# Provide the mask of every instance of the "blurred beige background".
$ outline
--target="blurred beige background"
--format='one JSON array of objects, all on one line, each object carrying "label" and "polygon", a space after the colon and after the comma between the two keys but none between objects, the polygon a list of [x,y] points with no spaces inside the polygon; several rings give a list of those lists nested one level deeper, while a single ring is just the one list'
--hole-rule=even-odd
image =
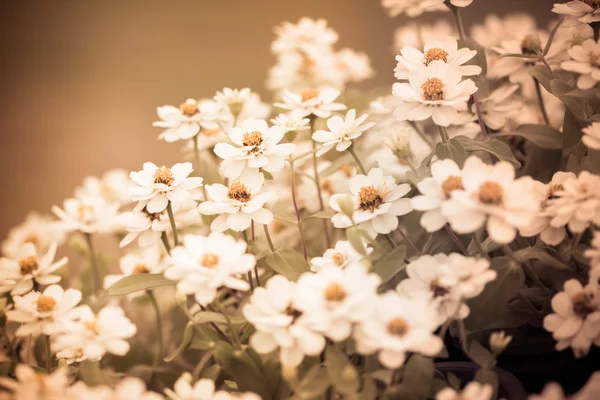
[{"label": "blurred beige background", "polygon": [[[145,160],[161,164],[170,164],[178,160],[180,146],[157,141],[158,129],[151,126],[157,105],[178,104],[185,98],[210,96],[223,87],[251,87],[269,100],[269,94],[263,89],[267,68],[275,62],[269,51],[274,26],[286,20],[295,22],[302,16],[327,19],[340,36],[339,46],[346,46],[369,53],[377,76],[362,86],[367,88],[388,85],[393,82],[394,57],[391,50],[394,30],[406,22],[406,17],[389,19],[377,0],[331,0],[275,1],[259,0],[133,1],[77,0],[35,1],[3,1],[0,13],[0,165],[3,190],[0,202],[0,239],[11,226],[21,221],[29,210],[47,212],[52,204],[59,204],[86,175],[99,174],[115,166],[137,171]],[[552,16],[550,10],[553,0],[476,0],[463,14],[467,26],[489,13],[501,14],[527,9],[545,25]],[[424,19],[434,19],[442,14],[427,14]]]}]

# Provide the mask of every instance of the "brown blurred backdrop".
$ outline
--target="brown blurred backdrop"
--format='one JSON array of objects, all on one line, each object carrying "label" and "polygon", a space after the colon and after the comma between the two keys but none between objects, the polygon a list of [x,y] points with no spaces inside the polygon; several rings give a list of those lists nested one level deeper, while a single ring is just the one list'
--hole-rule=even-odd
[{"label": "brown blurred backdrop", "polygon": [[[187,97],[207,97],[223,87],[250,87],[270,99],[263,87],[267,69],[274,61],[269,49],[274,36],[272,28],[284,20],[296,21],[303,16],[327,19],[340,36],[339,46],[346,46],[369,53],[377,76],[362,87],[389,86],[393,81],[394,58],[391,51],[394,29],[407,21],[404,17],[389,19],[377,0],[314,0],[292,1],[259,0],[133,1],[78,0],[36,1],[2,1],[0,16],[0,168],[3,188],[0,200],[0,239],[9,228],[23,219],[29,210],[47,212],[52,204],[60,204],[87,175],[97,175],[115,166],[137,171],[145,160],[168,165],[178,160],[180,145],[158,142],[156,138],[160,131],[152,126],[157,105],[178,104]],[[489,13],[503,14],[521,10],[532,11],[544,26],[552,16],[550,10],[553,0],[477,0],[463,13],[467,26]],[[427,14],[424,19],[431,20],[443,14]]]}]

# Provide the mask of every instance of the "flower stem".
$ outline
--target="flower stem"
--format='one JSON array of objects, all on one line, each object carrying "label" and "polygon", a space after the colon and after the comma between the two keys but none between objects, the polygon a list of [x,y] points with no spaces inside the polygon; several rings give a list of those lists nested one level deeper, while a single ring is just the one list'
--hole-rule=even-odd
[{"label": "flower stem", "polygon": [[536,93],[539,106],[541,112],[546,125],[551,126],[550,122],[545,106],[539,81],[537,79],[533,78],[535,85]]},{"label": "flower stem", "polygon": [[0,329],[1,329],[1,332],[5,338],[7,351],[9,358],[13,359],[12,358],[13,354],[14,356],[14,351],[11,340],[10,339],[7,333],[5,326],[2,326]]},{"label": "flower stem", "polygon": [[[196,173],[200,176],[202,176],[198,173],[201,171],[202,163],[200,157],[200,151],[198,145],[198,141],[200,134],[201,133],[198,133],[191,139],[193,144],[194,154],[196,165]],[[202,185],[202,189],[205,201],[206,200],[208,200],[206,189],[205,185]]]},{"label": "flower stem", "polygon": [[449,224],[445,224],[444,228],[449,235],[465,256],[469,256],[468,251],[466,248],[459,239],[455,233],[450,227]]},{"label": "flower stem", "polygon": [[294,161],[290,159],[291,188],[292,193],[292,200],[297,220],[297,225],[299,230],[303,251],[304,258],[307,260],[308,258],[306,245],[304,235],[300,221],[301,221],[299,209],[297,202],[296,196],[295,179],[294,165]]},{"label": "flower stem", "polygon": [[151,290],[146,290],[155,312],[156,324],[157,343],[157,347],[155,355],[152,366],[154,370],[157,368],[162,357],[163,351],[163,345],[162,324],[161,315],[157,300],[156,299]]},{"label": "flower stem", "polygon": [[43,338],[47,353],[46,368],[46,369],[49,375],[52,371],[52,364],[53,358],[51,349],[51,345],[50,336],[47,335],[43,335]]},{"label": "flower stem", "polygon": [[171,246],[170,246],[166,232],[167,231],[163,231],[161,234],[161,239],[166,250],[169,255],[170,255],[171,251]]},{"label": "flower stem", "polygon": [[[254,271],[256,282],[256,286],[259,287],[260,285],[259,275],[258,272],[258,267],[256,263],[254,267]],[[254,243],[256,239],[255,234],[255,227],[254,220],[252,220],[251,223],[251,238],[253,243]]]},{"label": "flower stem", "polygon": [[[227,342],[231,342],[230,338],[213,322],[208,323],[214,328],[216,332],[222,336]],[[193,322],[194,320],[193,315],[190,314],[188,309],[183,311],[187,313],[188,319]],[[205,312],[208,310],[204,307],[205,306],[200,305],[199,305],[201,310]],[[197,331],[201,334],[203,334],[201,330],[198,327]],[[194,327],[196,326],[194,323]]]},{"label": "flower stem", "polygon": [[446,128],[438,125],[439,134],[442,141],[444,143],[448,142],[449,138]]},{"label": "flower stem", "polygon": [[237,349],[240,349],[242,344],[239,335],[237,331],[234,327],[228,314],[224,308],[216,299],[214,303],[218,311],[222,313],[226,320],[229,327],[232,332],[235,344]]},{"label": "flower stem", "polygon": [[457,7],[451,4],[448,4],[448,6],[452,12],[452,13],[454,17],[458,33],[461,40],[466,40],[466,35],[463,22],[460,13],[460,8]]},{"label": "flower stem", "polygon": [[270,248],[271,252],[275,252],[275,248],[269,232],[267,224],[264,224],[263,227],[266,238]]},{"label": "flower stem", "polygon": [[100,273],[97,261],[93,244],[92,235],[89,233],[84,233],[84,235],[88,248],[91,271],[92,278],[91,283],[92,293],[96,295],[102,286]]},{"label": "flower stem", "polygon": [[347,150],[352,156],[354,159],[359,169],[363,175],[367,175],[367,172],[358,156],[353,147],[355,146],[351,145]]},{"label": "flower stem", "polygon": [[192,379],[194,382],[198,380],[203,370],[206,365],[210,360],[212,356],[212,354],[211,353],[207,351],[201,358],[195,368],[192,375]]},{"label": "flower stem", "polygon": [[390,234],[386,234],[385,237],[388,243],[392,248],[393,249],[395,249],[397,246],[393,240],[393,239]]},{"label": "flower stem", "polygon": [[[250,286],[252,293],[254,290],[254,284],[251,271],[247,271],[247,276]],[[250,245],[247,232],[245,231],[247,230],[243,230],[242,233],[244,241],[246,242],[248,246]]]},{"label": "flower stem", "polygon": [[422,255],[422,253],[409,238],[400,228],[399,226],[397,229],[397,231],[402,237],[406,244],[414,250],[418,255]]},{"label": "flower stem", "polygon": [[483,248],[482,244],[477,234],[477,232],[474,232],[472,235],[472,239],[481,257],[487,257],[487,254]]},{"label": "flower stem", "polygon": [[[321,186],[318,168],[318,159],[316,149],[316,141],[312,140],[312,135],[314,132],[314,127],[317,116],[311,114],[310,119],[310,123],[311,139],[313,150],[312,156],[313,162],[313,169],[314,173],[315,183],[317,190],[320,211],[324,211],[325,209],[321,190]],[[323,226],[326,242],[327,248],[331,248],[331,240],[328,227],[327,219],[322,219]]]},{"label": "flower stem", "polygon": [[167,210],[171,226],[171,228],[173,232],[174,242],[174,246],[176,247],[179,245],[177,231],[175,220],[173,212],[172,205],[171,201],[169,201],[167,205]]}]

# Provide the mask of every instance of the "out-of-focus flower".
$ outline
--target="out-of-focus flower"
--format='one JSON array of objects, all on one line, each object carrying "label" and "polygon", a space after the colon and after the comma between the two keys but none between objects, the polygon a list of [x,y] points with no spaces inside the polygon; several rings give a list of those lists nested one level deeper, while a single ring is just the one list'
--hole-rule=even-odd
[{"label": "out-of-focus flower", "polygon": [[64,201],[62,209],[56,205],[52,207],[52,211],[60,220],[58,226],[68,232],[76,231],[86,233],[106,233],[114,231],[116,227],[116,221],[119,204],[107,203],[104,198],[96,197],[88,197],[84,198],[71,198]]},{"label": "out-of-focus flower", "polygon": [[555,3],[551,11],[560,15],[566,19],[566,24],[570,25],[589,24],[600,21],[600,4],[594,0],[576,0],[565,3]]},{"label": "out-of-focus flower", "polygon": [[20,254],[21,248],[25,244],[30,243],[34,245],[38,251],[42,252],[47,251],[48,247],[54,242],[61,244],[64,238],[63,230],[49,217],[33,212],[28,214],[24,221],[10,229],[5,240],[2,243],[2,252],[5,257],[15,258]]},{"label": "out-of-focus flower", "polygon": [[309,129],[310,120],[304,117],[301,112],[297,111],[293,111],[289,113],[283,113],[279,114],[276,118],[270,120],[274,124],[272,125],[278,126],[284,129],[286,133],[294,131],[297,132]]},{"label": "out-of-focus flower", "polygon": [[527,400],[594,400],[600,396],[600,372],[594,372],[589,379],[585,386],[578,392],[568,397],[565,395],[561,387],[558,383],[552,382],[546,385],[540,395],[530,395]]},{"label": "out-of-focus flower", "polygon": [[365,53],[360,53],[348,48],[344,48],[335,54],[340,72],[343,74],[346,82],[359,82],[370,78],[375,74],[371,66],[369,58]]},{"label": "out-of-focus flower", "polygon": [[458,392],[452,388],[446,387],[437,393],[435,399],[439,400],[491,400],[495,391],[492,386],[488,384],[482,384],[473,380],[465,386],[461,392]]},{"label": "out-of-focus flower", "polygon": [[582,130],[583,134],[582,141],[588,148],[595,150],[600,150],[600,122],[595,122],[583,129]]},{"label": "out-of-focus flower", "polygon": [[360,137],[365,131],[376,124],[373,122],[365,122],[369,115],[365,114],[356,119],[356,110],[352,109],[347,112],[345,119],[338,115],[330,117],[327,121],[327,126],[328,130],[320,130],[313,133],[312,139],[323,144],[323,148],[327,150],[335,146],[336,151],[344,151],[352,145],[353,141]]},{"label": "out-of-focus flower", "polygon": [[[443,1],[433,0],[382,0],[381,4],[385,9],[386,7],[391,18],[405,13],[408,17],[416,17],[420,15],[424,12],[444,11],[449,9],[443,4]],[[456,2],[461,3],[461,0],[452,0],[452,3]],[[462,2],[472,2],[472,0],[463,0]]]},{"label": "out-of-focus flower", "polygon": [[327,21],[323,19],[315,20],[305,17],[299,20],[297,24],[286,22],[275,28],[275,33],[279,36],[272,44],[271,49],[273,53],[300,52],[310,54],[326,51],[338,40],[338,36],[336,32],[327,26]]},{"label": "out-of-focus flower", "polygon": [[124,378],[118,382],[114,388],[103,385],[93,386],[87,386],[83,381],[79,381],[69,388],[66,399],[71,400],[79,400],[83,399],[94,400],[164,400],[163,396],[157,393],[147,390],[146,385],[142,379],[130,376]]},{"label": "out-of-focus flower", "polygon": [[80,198],[97,197],[104,198],[107,203],[117,203],[121,205],[126,204],[131,202],[131,195],[130,190],[134,185],[125,169],[112,169],[103,174],[100,178],[92,176],[85,177],[83,185],[75,189],[75,197]]},{"label": "out-of-focus flower", "polygon": [[[571,60],[562,62],[561,65],[562,69],[580,74],[576,85],[581,89],[589,89],[595,86],[598,81],[600,81],[600,42],[597,42],[592,39],[587,39],[582,44],[571,47],[568,51]],[[600,22],[600,13],[598,16]]]},{"label": "out-of-focus flower", "polygon": [[232,393],[224,391],[215,391],[215,382],[210,379],[201,379],[197,381],[192,385],[192,375],[186,372],[181,375],[175,383],[173,390],[169,389],[165,389],[165,393],[169,399],[174,400],[261,400],[259,396],[252,392],[238,393]]},{"label": "out-of-focus flower", "polygon": [[331,116],[332,112],[337,111],[345,110],[346,106],[340,103],[334,102],[340,96],[340,91],[336,89],[326,88],[324,89],[311,89],[298,93],[292,92],[287,90],[283,92],[282,99],[283,103],[275,103],[275,106],[287,110],[296,110],[303,116],[309,116],[313,115],[322,118],[327,118]]},{"label": "out-of-focus flower", "polygon": [[58,368],[49,375],[35,371],[33,368],[25,364],[17,364],[15,371],[16,380],[6,377],[0,377],[0,385],[11,392],[11,397],[5,398],[12,400],[58,400],[68,398],[66,395],[68,386],[67,372],[67,368]]},{"label": "out-of-focus flower", "polygon": [[[359,264],[363,256],[355,251],[350,242],[341,240],[336,242],[334,249],[327,249],[322,257],[315,257],[311,259],[311,271],[318,272],[326,268],[345,268],[351,265]],[[366,247],[367,253],[370,253],[373,249],[370,247]]]},{"label": "out-of-focus flower", "polygon": [[446,20],[440,19],[431,24],[418,22],[418,24],[413,22],[406,24],[396,30],[394,37],[394,53],[396,54],[400,53],[401,49],[406,46],[411,46],[415,48],[420,48],[424,47],[425,42],[429,40],[442,40],[450,35],[456,37],[457,33],[455,27]]}]

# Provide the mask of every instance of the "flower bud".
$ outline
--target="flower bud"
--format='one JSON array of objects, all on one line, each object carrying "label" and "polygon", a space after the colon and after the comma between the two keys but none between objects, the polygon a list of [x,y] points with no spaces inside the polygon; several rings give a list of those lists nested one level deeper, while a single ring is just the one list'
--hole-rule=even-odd
[{"label": "flower bud", "polygon": [[532,33],[527,35],[521,42],[521,50],[524,55],[533,55],[538,54],[542,52],[541,44],[541,40],[540,36],[536,33]]},{"label": "flower bud", "polygon": [[495,355],[498,355],[502,353],[512,340],[512,336],[506,335],[504,331],[498,331],[500,332],[495,332],[490,335],[489,342],[490,348]]}]

